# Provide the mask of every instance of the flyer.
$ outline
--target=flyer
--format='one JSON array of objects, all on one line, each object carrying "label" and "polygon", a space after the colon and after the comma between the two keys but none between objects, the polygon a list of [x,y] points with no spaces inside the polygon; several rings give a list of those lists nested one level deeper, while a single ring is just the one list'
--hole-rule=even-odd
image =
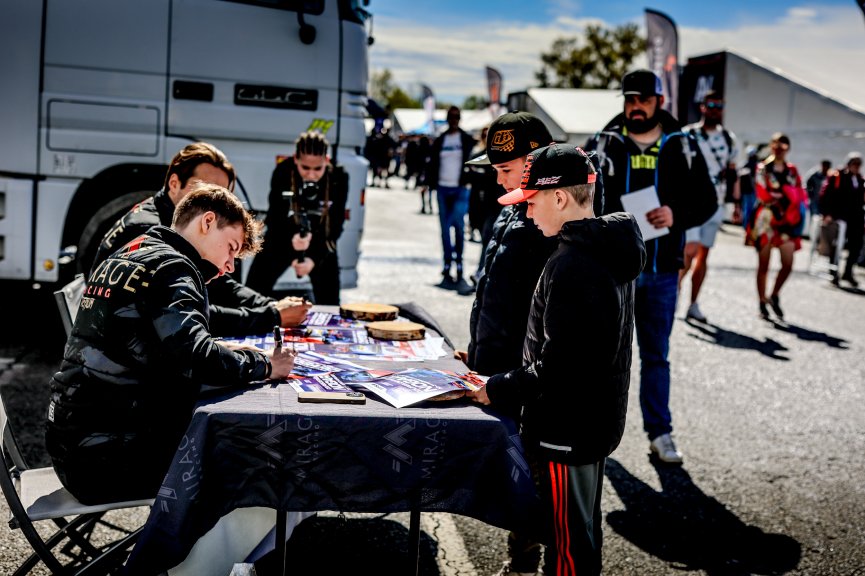
[{"label": "flyer", "polygon": [[357,383],[358,387],[368,390],[393,406],[397,408],[413,405],[440,395],[455,391],[477,390],[478,386],[463,379],[457,373],[428,369],[409,369],[366,382]]},{"label": "flyer", "polygon": [[351,371],[363,371],[367,368],[356,364],[343,359],[335,358],[309,351],[304,351],[299,353],[295,359],[294,367],[290,376],[302,376],[300,377],[328,374],[336,372]]}]

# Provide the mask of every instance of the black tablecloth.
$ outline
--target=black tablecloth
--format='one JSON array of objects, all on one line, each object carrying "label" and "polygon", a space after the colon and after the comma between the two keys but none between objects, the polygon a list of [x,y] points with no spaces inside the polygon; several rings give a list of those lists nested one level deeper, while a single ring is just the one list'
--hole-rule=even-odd
[{"label": "black tablecloth", "polygon": [[[238,507],[262,506],[291,511],[397,512],[411,510],[448,512],[466,515],[502,528],[526,528],[534,521],[537,505],[535,490],[514,423],[465,399],[443,402],[426,402],[419,406],[397,409],[370,396],[365,405],[316,404],[298,403],[295,390],[285,383],[238,390],[200,402],[165,479],[140,538],[127,565],[128,573],[157,574],[183,561],[195,542],[223,516]],[[455,368],[451,359],[422,363],[423,367]],[[398,369],[421,365],[407,362]]]}]

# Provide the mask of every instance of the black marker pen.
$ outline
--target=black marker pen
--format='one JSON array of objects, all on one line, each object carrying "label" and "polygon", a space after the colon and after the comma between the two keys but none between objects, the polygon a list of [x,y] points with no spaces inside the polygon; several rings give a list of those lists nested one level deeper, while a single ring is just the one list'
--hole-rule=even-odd
[{"label": "black marker pen", "polygon": [[279,326],[274,326],[273,331],[273,336],[275,347],[275,351],[279,351],[282,349],[283,341],[281,330]]}]

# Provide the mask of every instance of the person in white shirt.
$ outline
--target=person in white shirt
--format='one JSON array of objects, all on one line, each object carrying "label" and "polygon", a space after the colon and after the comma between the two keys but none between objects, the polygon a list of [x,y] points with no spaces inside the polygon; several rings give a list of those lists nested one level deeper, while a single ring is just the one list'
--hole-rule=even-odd
[{"label": "person in white shirt", "polygon": [[[433,144],[427,175],[427,183],[430,189],[436,190],[440,217],[443,254],[442,285],[450,288],[454,287],[462,293],[468,285],[463,276],[463,253],[465,218],[468,210],[469,192],[467,185],[469,175],[464,163],[469,160],[475,141],[469,134],[459,128],[461,115],[459,107],[453,106],[447,112],[448,130],[438,137]],[[456,274],[452,277],[451,269],[454,264],[456,268]],[[450,236],[453,229],[453,240]]]},{"label": "person in white shirt", "polygon": [[708,255],[714,244],[717,233],[723,221],[729,182],[733,185],[732,196],[734,200],[739,198],[739,186],[735,162],[737,152],[735,136],[722,125],[724,102],[720,95],[711,89],[706,94],[700,107],[702,118],[699,122],[686,126],[683,131],[695,137],[706,163],[709,173],[713,180],[718,196],[718,208],[715,214],[701,226],[688,229],[686,233],[686,243],[684,251],[684,265],[679,274],[679,288],[686,274],[691,271],[691,287],[690,304],[687,310],[686,319],[706,323],[707,319],[700,309],[697,300],[707,272]]}]

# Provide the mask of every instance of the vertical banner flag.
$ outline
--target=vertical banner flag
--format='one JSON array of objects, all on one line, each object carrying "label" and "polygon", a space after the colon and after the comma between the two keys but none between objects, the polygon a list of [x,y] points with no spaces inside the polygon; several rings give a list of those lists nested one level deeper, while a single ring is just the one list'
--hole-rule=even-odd
[{"label": "vertical banner flag", "polygon": [[434,118],[434,113],[436,108],[434,95],[432,90],[428,85],[422,84],[421,87],[422,94],[421,99],[422,106],[426,113],[426,131],[430,134],[435,134],[436,130]]},{"label": "vertical banner flag", "polygon": [[676,26],[672,20],[664,14],[650,9],[646,9],[647,34],[649,67],[661,78],[665,100],[663,109],[677,117],[678,111],[678,38]]},{"label": "vertical banner flag", "polygon": [[502,76],[499,71],[487,65],[486,72],[488,87],[488,92],[489,108],[493,118],[497,118],[500,114],[502,87]]}]

